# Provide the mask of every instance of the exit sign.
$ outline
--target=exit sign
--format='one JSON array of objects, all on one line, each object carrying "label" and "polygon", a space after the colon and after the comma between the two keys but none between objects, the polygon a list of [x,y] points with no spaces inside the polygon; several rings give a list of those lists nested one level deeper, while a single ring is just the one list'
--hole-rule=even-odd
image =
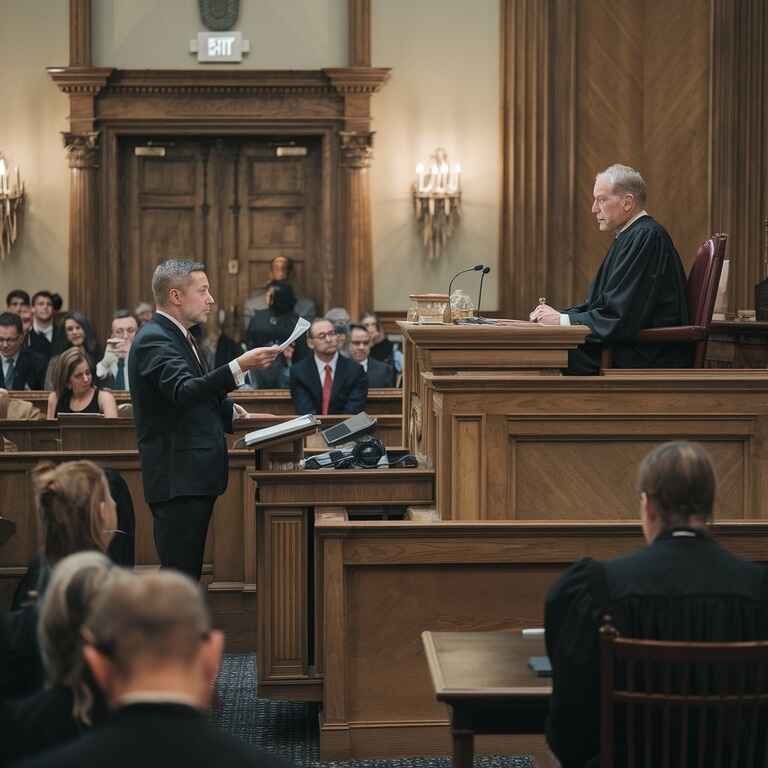
[{"label": "exit sign", "polygon": [[192,40],[190,44],[190,51],[197,54],[198,62],[203,63],[224,63],[241,62],[244,53],[250,52],[249,40],[243,40],[241,32],[207,32],[198,34],[196,40]]}]

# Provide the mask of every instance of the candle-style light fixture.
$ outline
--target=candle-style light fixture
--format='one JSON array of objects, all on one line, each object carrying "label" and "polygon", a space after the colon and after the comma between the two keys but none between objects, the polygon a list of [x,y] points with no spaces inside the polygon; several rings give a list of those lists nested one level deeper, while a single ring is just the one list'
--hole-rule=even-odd
[{"label": "candle-style light fixture", "polygon": [[432,261],[440,258],[449,238],[453,233],[461,214],[461,164],[449,165],[447,153],[443,148],[437,148],[431,156],[428,166],[420,163],[416,166],[416,180],[413,186],[415,213],[421,229],[423,242],[428,260]]},{"label": "candle-style light fixture", "polygon": [[5,260],[17,238],[18,228],[18,213],[22,206],[24,197],[24,186],[17,166],[12,180],[4,157],[0,153],[0,260]]}]

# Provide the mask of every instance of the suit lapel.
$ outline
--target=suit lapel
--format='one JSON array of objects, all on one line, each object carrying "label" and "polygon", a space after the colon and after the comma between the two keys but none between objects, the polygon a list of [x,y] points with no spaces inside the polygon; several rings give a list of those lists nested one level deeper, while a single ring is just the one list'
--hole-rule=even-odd
[{"label": "suit lapel", "polygon": [[171,340],[183,354],[188,361],[193,371],[198,371],[201,373],[205,373],[193,350],[191,345],[182,333],[180,329],[172,322],[162,315],[156,313],[153,318],[161,327],[165,329]]},{"label": "suit lapel", "polygon": [[309,384],[313,391],[313,394],[318,403],[322,403],[322,382],[321,382],[314,355],[308,359],[309,364]]}]

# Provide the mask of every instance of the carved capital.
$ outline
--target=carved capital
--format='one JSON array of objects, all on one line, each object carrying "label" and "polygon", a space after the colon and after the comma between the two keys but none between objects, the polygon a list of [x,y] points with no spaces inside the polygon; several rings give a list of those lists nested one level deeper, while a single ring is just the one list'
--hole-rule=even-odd
[{"label": "carved capital", "polygon": [[77,133],[63,132],[62,134],[65,150],[69,156],[70,169],[96,169],[99,165],[99,149],[98,145],[99,135],[99,131],[86,133]]},{"label": "carved capital", "polygon": [[372,157],[374,132],[339,131],[340,143],[340,147],[342,155],[342,163],[345,167],[356,168],[368,168]]}]

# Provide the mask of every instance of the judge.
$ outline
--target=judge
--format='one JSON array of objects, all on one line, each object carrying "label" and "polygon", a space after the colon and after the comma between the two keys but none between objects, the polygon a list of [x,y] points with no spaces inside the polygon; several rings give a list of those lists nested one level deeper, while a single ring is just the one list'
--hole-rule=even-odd
[{"label": "judge", "polygon": [[614,240],[600,267],[584,303],[559,311],[542,302],[530,315],[530,321],[552,325],[586,325],[592,330],[585,344],[570,352],[567,373],[585,375],[598,373],[602,344],[612,345],[614,365],[619,368],[672,368],[691,367],[694,352],[690,344],[637,344],[638,333],[645,328],[685,325],[688,321],[685,272],[680,257],[667,231],[645,211],[646,185],[640,173],[628,166],[612,165],[595,178],[593,210],[600,230],[613,232]]}]

